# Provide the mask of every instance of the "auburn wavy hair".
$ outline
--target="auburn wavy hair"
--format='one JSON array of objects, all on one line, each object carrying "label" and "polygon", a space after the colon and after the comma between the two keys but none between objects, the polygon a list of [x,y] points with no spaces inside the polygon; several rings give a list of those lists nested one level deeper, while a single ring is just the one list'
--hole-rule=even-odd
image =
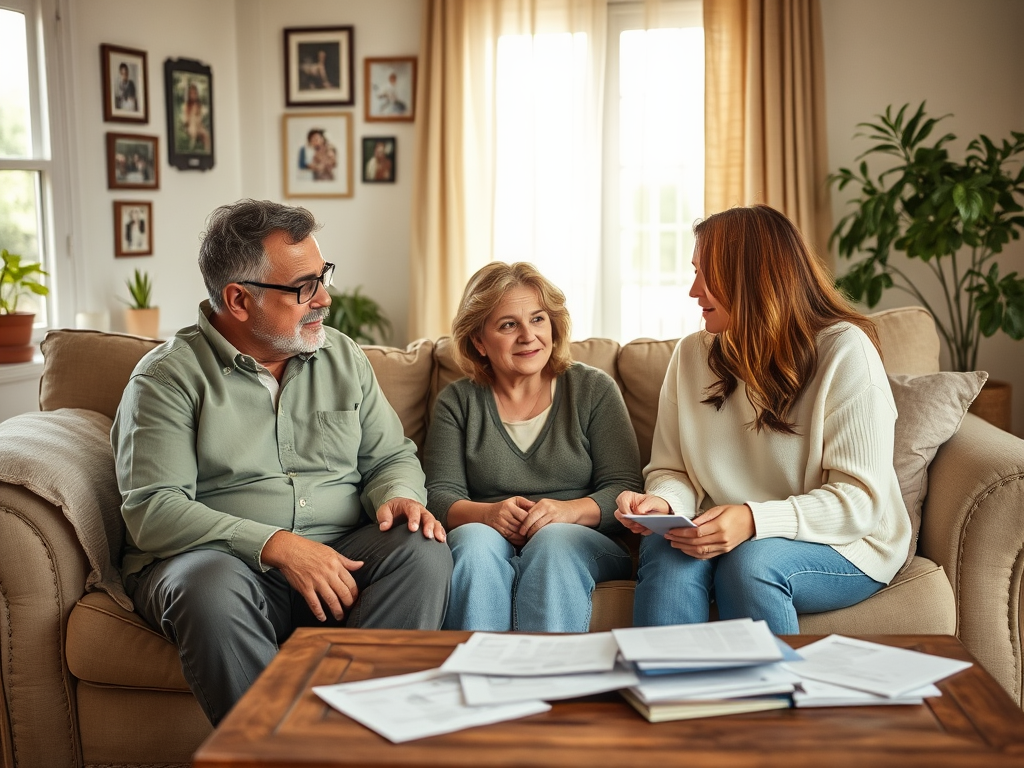
[{"label": "auburn wavy hair", "polygon": [[782,213],[766,205],[728,209],[695,224],[695,253],[708,290],[730,317],[727,330],[717,334],[710,344],[708,362],[718,380],[704,391],[708,395],[702,402],[721,409],[741,379],[745,384],[747,397],[755,411],[754,429],[797,434],[789,413],[814,374],[818,363],[817,338],[821,331],[843,320],[862,329],[880,352],[877,333],[872,322],[849,305],[793,223]]},{"label": "auburn wavy hair", "polygon": [[488,319],[510,290],[520,287],[528,287],[536,291],[542,309],[549,315],[552,332],[552,353],[546,367],[552,375],[559,376],[572,365],[571,348],[571,322],[564,293],[546,278],[531,263],[493,261],[478,270],[470,279],[465,289],[452,326],[453,356],[461,371],[473,382],[480,385],[494,385],[495,379],[490,360],[480,354],[473,342],[483,331]]}]

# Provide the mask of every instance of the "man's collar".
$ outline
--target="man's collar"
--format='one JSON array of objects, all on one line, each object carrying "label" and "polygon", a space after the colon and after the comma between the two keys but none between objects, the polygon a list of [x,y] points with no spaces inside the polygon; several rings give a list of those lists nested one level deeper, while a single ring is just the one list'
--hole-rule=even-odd
[{"label": "man's collar", "polygon": [[[214,326],[210,319],[214,312],[208,299],[202,301],[199,306],[198,327],[214,349],[224,367],[237,367],[254,372],[258,371],[262,366],[250,355],[245,354],[236,349]],[[304,362],[315,356],[318,350],[310,353],[300,353],[295,356]],[[331,346],[329,339],[325,339],[321,349]]]}]

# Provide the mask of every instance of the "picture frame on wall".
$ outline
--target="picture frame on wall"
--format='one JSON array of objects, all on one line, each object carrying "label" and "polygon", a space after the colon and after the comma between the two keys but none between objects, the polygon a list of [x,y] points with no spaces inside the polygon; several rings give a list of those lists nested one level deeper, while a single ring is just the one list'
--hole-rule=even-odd
[{"label": "picture frame on wall", "polygon": [[148,201],[131,201],[115,200],[113,204],[114,212],[114,231],[115,257],[125,257],[153,255],[153,228],[152,203]]},{"label": "picture frame on wall", "polygon": [[362,149],[362,182],[367,183],[395,183],[396,179],[397,159],[397,138],[392,136],[380,137],[365,136],[361,139]]},{"label": "picture frame on wall", "polygon": [[195,60],[180,58],[166,60],[164,64],[165,93],[168,139],[168,158],[170,165],[181,170],[195,170],[204,171],[213,168],[215,161],[214,124],[212,80],[212,68]]},{"label": "picture frame on wall", "polygon": [[417,58],[411,57],[365,58],[364,63],[365,90],[364,119],[368,122],[411,122],[415,120],[415,105]]},{"label": "picture frame on wall", "polygon": [[351,106],[355,104],[354,67],[354,26],[330,27],[284,28],[285,98],[286,106]]},{"label": "picture frame on wall", "polygon": [[149,105],[147,52],[108,44],[100,44],[102,76],[104,122],[148,123]]},{"label": "picture frame on wall", "polygon": [[285,197],[334,198],[353,197],[353,122],[351,113],[339,111],[283,115],[282,128],[283,185]]},{"label": "picture frame on wall", "polygon": [[106,136],[107,154],[107,180],[109,189],[159,189],[159,137],[155,135],[128,134],[108,132]]}]

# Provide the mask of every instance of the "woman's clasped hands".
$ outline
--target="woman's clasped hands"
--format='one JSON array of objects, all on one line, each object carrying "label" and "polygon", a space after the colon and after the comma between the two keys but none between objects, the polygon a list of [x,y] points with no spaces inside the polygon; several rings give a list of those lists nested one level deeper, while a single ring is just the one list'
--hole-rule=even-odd
[{"label": "woman's clasped hands", "polygon": [[[692,520],[696,527],[682,527],[671,530],[663,536],[675,548],[697,559],[706,560],[729,552],[742,543],[754,537],[756,530],[752,510],[745,504],[728,504],[713,507],[696,516]],[[666,500],[658,496],[625,491],[617,497],[616,517],[629,531],[649,536],[652,532],[638,521],[627,519],[622,515],[671,514],[671,508]]]}]

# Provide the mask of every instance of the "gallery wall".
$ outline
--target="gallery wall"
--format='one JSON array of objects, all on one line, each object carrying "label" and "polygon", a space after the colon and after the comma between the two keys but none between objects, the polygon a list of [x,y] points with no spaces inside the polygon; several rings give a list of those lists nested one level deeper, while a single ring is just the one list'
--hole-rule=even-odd
[{"label": "gallery wall", "polygon": [[[951,115],[940,123],[933,138],[950,131],[959,138],[948,147],[953,158],[961,161],[969,141],[983,132],[997,142],[1010,137],[1010,130],[1024,131],[1024,55],[1019,41],[1024,33],[1024,4],[1015,0],[821,0],[826,71],[826,96],[830,169],[855,166],[857,156],[870,146],[864,139],[854,139],[857,124],[885,111],[887,105],[919,104],[925,100],[931,116]],[[1013,432],[1024,436],[1024,341],[1014,342],[1002,333],[982,341],[978,368],[989,371],[991,377],[1013,383]],[[907,268],[934,308],[943,303],[937,279],[917,260],[908,260],[901,254],[896,257]],[[1024,244],[1016,240],[1000,256],[1001,273],[1024,272]],[[850,189],[831,192],[835,222],[849,211],[846,202],[856,194]],[[888,290],[877,309],[918,303],[913,297],[897,290]],[[850,262],[839,258],[838,271],[846,270]],[[872,170],[883,168],[876,157],[870,160]],[[943,352],[943,365],[948,368],[948,358]]]}]

